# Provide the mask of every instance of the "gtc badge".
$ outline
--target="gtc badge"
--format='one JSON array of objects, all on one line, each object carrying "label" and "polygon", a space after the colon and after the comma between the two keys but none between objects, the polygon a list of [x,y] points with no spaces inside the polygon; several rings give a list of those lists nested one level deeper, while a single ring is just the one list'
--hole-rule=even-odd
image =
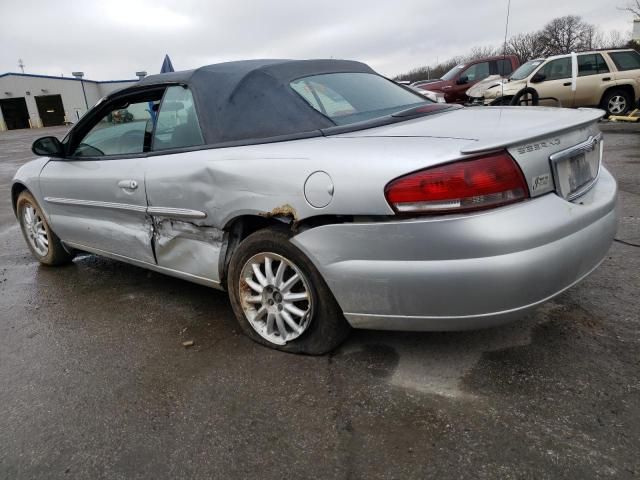
[{"label": "gtc badge", "polygon": [[539,190],[543,189],[549,185],[550,183],[550,174],[547,173],[533,178],[532,183],[532,192],[535,192]]}]

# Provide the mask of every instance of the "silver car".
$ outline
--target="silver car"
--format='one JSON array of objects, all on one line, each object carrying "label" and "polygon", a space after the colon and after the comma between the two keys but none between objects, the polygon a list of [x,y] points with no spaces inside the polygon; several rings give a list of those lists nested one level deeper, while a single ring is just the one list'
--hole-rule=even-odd
[{"label": "silver car", "polygon": [[181,72],[151,76],[100,101],[61,141],[48,136],[34,142],[33,152],[44,157],[22,166],[13,179],[12,201],[27,243],[37,259],[47,266],[70,262],[77,252],[90,252],[227,291],[238,321],[249,337],[263,344],[285,351],[318,354],[334,349],[353,328],[401,330],[457,330],[494,326],[516,318],[582,280],[603,261],[616,231],[616,182],[602,164],[603,144],[597,123],[603,111],[512,107],[469,108],[434,103],[357,62],[330,60],[295,61],[271,60],[224,63]]}]

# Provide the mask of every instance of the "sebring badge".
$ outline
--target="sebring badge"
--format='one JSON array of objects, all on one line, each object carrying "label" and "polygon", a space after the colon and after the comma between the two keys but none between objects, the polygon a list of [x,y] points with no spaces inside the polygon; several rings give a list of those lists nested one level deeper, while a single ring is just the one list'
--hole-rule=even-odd
[{"label": "sebring badge", "polygon": [[560,138],[556,138],[549,140],[517,147],[517,151],[519,154],[523,154],[540,150],[544,148],[547,148],[560,145],[561,141]]}]

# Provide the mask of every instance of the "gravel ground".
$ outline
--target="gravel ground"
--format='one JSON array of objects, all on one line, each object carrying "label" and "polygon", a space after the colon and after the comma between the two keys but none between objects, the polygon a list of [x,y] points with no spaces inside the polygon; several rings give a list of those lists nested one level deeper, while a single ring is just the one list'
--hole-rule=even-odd
[{"label": "gravel ground", "polygon": [[[43,268],[30,257],[8,201],[10,180],[17,167],[32,157],[29,146],[35,136],[63,133],[62,128],[0,132],[0,302],[0,478],[429,478],[638,478],[640,471],[640,249],[617,241],[601,267],[585,281],[514,325],[476,332],[412,334],[356,331],[343,347],[330,356],[312,358],[279,353],[256,345],[241,334],[224,293],[105,259],[87,255],[62,268]],[[606,163],[620,183],[620,240],[640,245],[640,126],[605,125]],[[180,343],[193,339],[196,345],[186,350]]]}]

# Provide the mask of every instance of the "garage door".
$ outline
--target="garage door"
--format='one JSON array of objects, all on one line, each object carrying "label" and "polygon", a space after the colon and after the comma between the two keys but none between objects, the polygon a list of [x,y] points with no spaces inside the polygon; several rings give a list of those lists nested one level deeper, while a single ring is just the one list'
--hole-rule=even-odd
[{"label": "garage door", "polygon": [[44,127],[64,125],[65,121],[65,114],[61,96],[59,95],[47,95],[43,96],[35,96],[35,100],[42,123]]},{"label": "garage door", "polygon": [[0,99],[0,107],[7,129],[11,130],[16,129],[29,128],[29,116],[26,102],[24,97],[17,97],[19,98]]}]

